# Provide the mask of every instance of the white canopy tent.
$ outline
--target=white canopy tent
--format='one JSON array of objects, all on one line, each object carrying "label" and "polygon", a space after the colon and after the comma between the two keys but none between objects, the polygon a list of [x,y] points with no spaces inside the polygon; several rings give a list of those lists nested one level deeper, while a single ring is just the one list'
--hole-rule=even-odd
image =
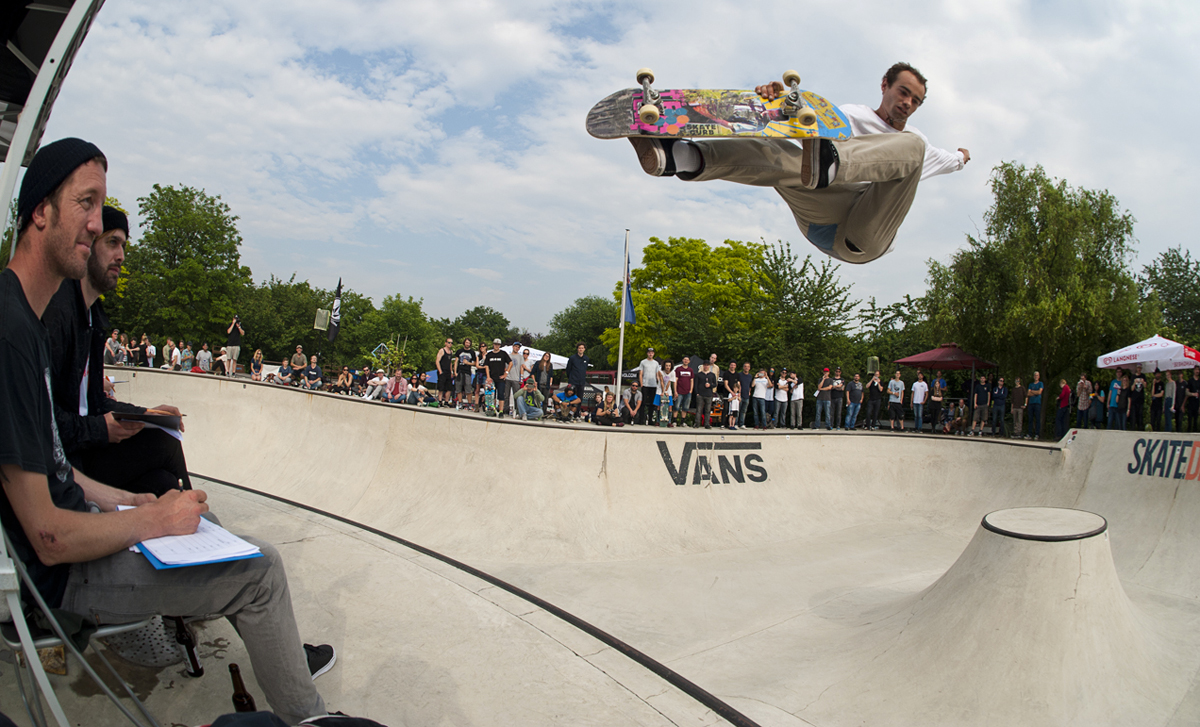
[{"label": "white canopy tent", "polygon": [[[553,369],[558,370],[565,369],[569,358],[554,353],[550,353]],[[535,363],[540,361],[545,351],[536,348],[532,346],[526,346],[522,344],[521,352],[524,352],[527,348],[530,352],[530,363]],[[511,342],[506,346],[501,349],[507,352],[511,352],[512,343],[519,343],[519,341]]]},{"label": "white canopy tent", "polygon": [[1156,335],[1148,339],[1121,349],[1098,357],[1097,366],[1103,369],[1110,369],[1120,367],[1131,367],[1136,364],[1140,364],[1143,371],[1171,371],[1181,369],[1189,369],[1200,364],[1200,352],[1183,344]]}]

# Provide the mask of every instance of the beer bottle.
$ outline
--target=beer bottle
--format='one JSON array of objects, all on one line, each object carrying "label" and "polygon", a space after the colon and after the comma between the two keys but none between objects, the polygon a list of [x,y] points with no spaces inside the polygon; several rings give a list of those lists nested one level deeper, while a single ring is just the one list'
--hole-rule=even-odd
[{"label": "beer bottle", "polygon": [[229,668],[234,689],[232,699],[235,711],[236,713],[257,712],[255,702],[252,696],[246,689],[241,676],[239,666],[235,663],[230,663]]}]

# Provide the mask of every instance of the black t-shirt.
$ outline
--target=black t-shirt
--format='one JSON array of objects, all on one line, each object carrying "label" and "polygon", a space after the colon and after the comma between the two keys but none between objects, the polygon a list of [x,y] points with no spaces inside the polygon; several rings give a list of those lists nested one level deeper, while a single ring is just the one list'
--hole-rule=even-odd
[{"label": "black t-shirt", "polygon": [[867,387],[868,393],[868,401],[877,401],[881,399],[883,391],[882,383],[872,379],[872,381],[868,383]]},{"label": "black t-shirt", "polygon": [[985,384],[976,383],[974,386],[973,395],[973,403],[974,407],[982,407],[988,404],[989,387]]},{"label": "black t-shirt", "polygon": [[1147,380],[1143,374],[1139,374],[1133,379],[1131,394],[1133,406],[1142,406],[1144,402],[1146,384]]},{"label": "black t-shirt", "polygon": [[476,352],[472,349],[460,348],[455,354],[457,361],[457,370],[460,375],[466,374],[469,375],[472,373],[472,368],[476,360]]},{"label": "black t-shirt", "polygon": [[242,340],[242,331],[239,327],[240,325],[240,321],[233,326],[232,330],[228,333],[226,346],[236,346],[240,347]]},{"label": "black t-shirt", "polygon": [[740,390],[740,395],[744,401],[749,395],[753,380],[753,374],[746,372],[740,372],[736,374],[739,382]]},{"label": "black t-shirt", "polygon": [[[83,491],[76,483],[60,442],[54,420],[49,386],[50,374],[48,332],[29,306],[19,280],[12,270],[4,270],[0,275],[0,373],[0,459],[0,464],[14,465],[25,471],[45,475],[51,499],[58,508],[83,512],[87,510]],[[25,564],[40,593],[52,607],[60,606],[69,573],[69,564],[46,566],[41,563],[11,507],[6,493],[0,487],[0,518],[12,542],[15,553]]]},{"label": "black t-shirt", "polygon": [[309,365],[303,369],[303,378],[310,380],[317,380],[322,378],[322,371],[320,367],[315,365]]},{"label": "black t-shirt", "polygon": [[711,371],[707,373],[702,372],[697,374],[695,378],[696,382],[696,394],[702,398],[711,398],[717,393],[718,379],[717,375]]},{"label": "black t-shirt", "polygon": [[512,360],[508,353],[502,350],[494,350],[488,352],[484,359],[484,365],[488,370],[489,377],[495,382],[504,378],[506,367],[510,364]]},{"label": "black t-shirt", "polygon": [[[1187,387],[1189,393],[1195,393],[1200,394],[1200,379],[1194,378],[1188,380]],[[1197,397],[1191,397],[1188,402],[1189,406],[1194,407],[1196,406],[1195,402],[1197,401]]]},{"label": "black t-shirt", "polygon": [[861,404],[863,397],[863,387],[860,381],[854,381],[852,380],[846,384],[846,390],[849,396],[849,402],[852,404]]}]

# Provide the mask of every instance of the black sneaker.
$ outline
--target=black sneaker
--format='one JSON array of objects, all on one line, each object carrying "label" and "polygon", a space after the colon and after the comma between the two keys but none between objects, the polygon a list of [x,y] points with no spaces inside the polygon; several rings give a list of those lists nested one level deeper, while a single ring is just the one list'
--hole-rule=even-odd
[{"label": "black sneaker", "polygon": [[674,141],[647,137],[628,137],[630,142],[633,146],[644,171],[651,176],[673,176],[675,172],[674,158],[670,151]]},{"label": "black sneaker", "polygon": [[325,644],[316,646],[308,644],[303,645],[306,654],[311,676],[313,680],[330,670],[336,662],[336,652],[333,646]]}]

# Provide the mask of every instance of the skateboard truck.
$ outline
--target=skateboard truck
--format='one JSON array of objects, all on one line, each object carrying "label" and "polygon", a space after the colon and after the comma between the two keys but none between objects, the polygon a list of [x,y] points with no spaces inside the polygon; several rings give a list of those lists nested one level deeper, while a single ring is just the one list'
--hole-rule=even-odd
[{"label": "skateboard truck", "polygon": [[638,114],[641,121],[649,126],[657,123],[662,113],[662,104],[659,93],[650,86],[654,81],[654,74],[650,68],[642,68],[637,71],[637,81],[643,88],[643,100],[638,109]]},{"label": "skateboard truck", "polygon": [[789,118],[795,118],[801,126],[815,126],[817,122],[817,113],[805,103],[801,96],[799,85],[801,79],[798,73],[792,69],[783,73],[783,83],[791,89],[784,99],[783,107],[785,116]]}]

